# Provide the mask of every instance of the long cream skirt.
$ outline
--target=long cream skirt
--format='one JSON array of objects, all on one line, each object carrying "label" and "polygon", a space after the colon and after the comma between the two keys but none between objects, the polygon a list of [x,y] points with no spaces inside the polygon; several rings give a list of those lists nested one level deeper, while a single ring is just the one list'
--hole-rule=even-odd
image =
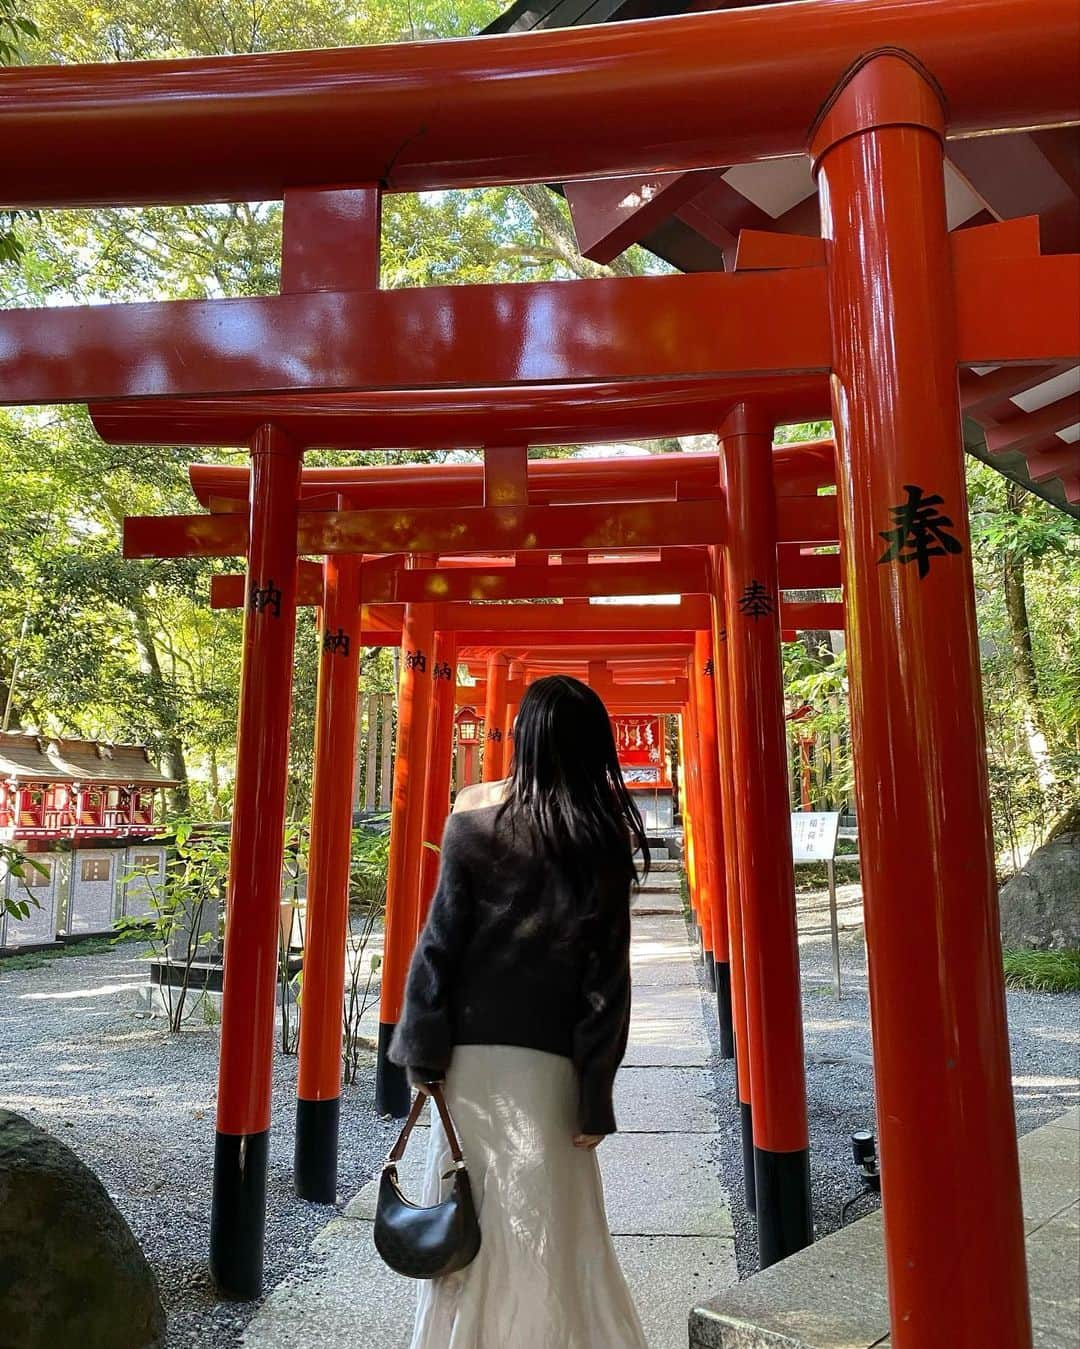
[{"label": "long cream skirt", "polygon": [[[600,1170],[595,1152],[573,1147],[572,1138],[577,1129],[577,1076],[573,1064],[565,1057],[514,1046],[463,1045],[456,1047],[446,1081],[446,1098],[468,1168],[482,1232],[481,1252],[464,1271],[420,1284],[418,1311],[410,1349],[647,1349],[642,1328],[613,1246],[606,1219]],[[422,1203],[430,1206],[446,1194],[440,1178],[452,1163],[442,1127],[433,1111]]]}]

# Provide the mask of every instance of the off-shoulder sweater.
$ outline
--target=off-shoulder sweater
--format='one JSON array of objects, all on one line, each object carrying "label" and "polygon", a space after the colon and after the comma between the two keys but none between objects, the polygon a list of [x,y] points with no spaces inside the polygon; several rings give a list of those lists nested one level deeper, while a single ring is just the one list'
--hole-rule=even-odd
[{"label": "off-shoulder sweater", "polygon": [[567,920],[554,917],[572,907],[559,874],[543,860],[527,831],[513,826],[495,805],[450,816],[443,838],[437,888],[409,970],[403,1011],[388,1049],[391,1060],[408,1068],[412,1082],[443,1078],[456,1044],[493,1044],[521,1046],[568,1057],[578,1070],[580,1130],[597,1135],[615,1132],[612,1092],[615,1074],[626,1050],[630,1007],[630,884],[617,859],[595,858],[599,894],[594,915],[569,932]]}]

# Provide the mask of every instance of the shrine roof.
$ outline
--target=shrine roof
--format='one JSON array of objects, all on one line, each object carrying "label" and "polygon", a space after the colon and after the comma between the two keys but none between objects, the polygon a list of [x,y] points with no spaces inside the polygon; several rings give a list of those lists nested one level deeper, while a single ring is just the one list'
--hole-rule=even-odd
[{"label": "shrine roof", "polygon": [[[581,252],[596,263],[609,263],[635,241],[683,272],[733,270],[740,231],[753,230],[815,237],[821,232],[817,193],[807,158],[797,156],[732,166],[550,185],[567,199]],[[1064,511],[1080,518],[1080,366],[1061,365],[1037,370],[1018,367],[974,370],[966,402],[965,443],[969,452]],[[1075,253],[1080,247],[1080,125],[951,140],[946,147],[946,198],[950,230],[1030,216],[1037,218],[1042,253]],[[744,7],[748,0],[516,0],[484,32],[509,33]],[[751,0],[764,6],[781,0]]]},{"label": "shrine roof", "polygon": [[0,777],[25,782],[67,782],[154,787],[174,786],[176,781],[161,773],[153,763],[146,747],[134,745],[111,745],[96,741],[3,732],[0,736]]}]

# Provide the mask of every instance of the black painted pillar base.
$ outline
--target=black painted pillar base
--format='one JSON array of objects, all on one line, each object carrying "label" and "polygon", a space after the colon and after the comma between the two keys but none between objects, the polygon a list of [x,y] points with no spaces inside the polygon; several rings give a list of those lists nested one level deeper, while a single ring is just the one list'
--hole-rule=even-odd
[{"label": "black painted pillar base", "polygon": [[393,1063],[388,1056],[389,1046],[397,1023],[380,1023],[378,1037],[375,1094],[375,1105],[376,1113],[397,1118],[406,1118],[409,1112],[412,1096],[408,1082],[405,1068]]},{"label": "black painted pillar base", "polygon": [[297,1195],[301,1198],[312,1202],[328,1204],[336,1203],[337,1194],[337,1174],[340,1097],[323,1100],[297,1100],[294,1158],[294,1182]]},{"label": "black painted pillar base", "polygon": [[256,1134],[238,1135],[218,1133],[216,1137],[210,1237],[210,1271],[215,1284],[224,1298],[250,1300],[259,1297],[263,1289],[263,1255],[269,1134],[268,1130]]},{"label": "black painted pillar base", "polygon": [[748,1210],[753,1214],[756,1210],[755,1151],[753,1141],[752,1108],[750,1104],[739,1099],[745,1201]]},{"label": "black painted pillar base", "polygon": [[813,1239],[809,1160],[809,1149],[792,1152],[775,1152],[754,1147],[758,1230],[759,1262],[763,1269],[808,1246]]},{"label": "black painted pillar base", "polygon": [[706,986],[709,992],[715,993],[716,989],[716,980],[714,956],[712,952],[706,951],[704,961],[704,970]]},{"label": "black painted pillar base", "polygon": [[735,1059],[735,1047],[732,1014],[730,963],[726,961],[716,961],[715,966],[715,975],[721,1059]]}]

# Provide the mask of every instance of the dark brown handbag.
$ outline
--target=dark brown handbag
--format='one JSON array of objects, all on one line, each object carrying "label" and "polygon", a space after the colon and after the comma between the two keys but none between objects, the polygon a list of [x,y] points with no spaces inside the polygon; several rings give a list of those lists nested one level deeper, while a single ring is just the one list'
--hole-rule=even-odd
[{"label": "dark brown handbag", "polygon": [[440,1085],[432,1084],[430,1093],[441,1119],[454,1164],[441,1178],[454,1177],[453,1191],[446,1200],[428,1208],[411,1203],[400,1190],[397,1167],[423,1106],[424,1094],[418,1091],[407,1120],[383,1168],[375,1214],[374,1241],[379,1254],[389,1267],[410,1278],[430,1279],[457,1271],[472,1262],[480,1248],[481,1236],[466,1166]]}]

